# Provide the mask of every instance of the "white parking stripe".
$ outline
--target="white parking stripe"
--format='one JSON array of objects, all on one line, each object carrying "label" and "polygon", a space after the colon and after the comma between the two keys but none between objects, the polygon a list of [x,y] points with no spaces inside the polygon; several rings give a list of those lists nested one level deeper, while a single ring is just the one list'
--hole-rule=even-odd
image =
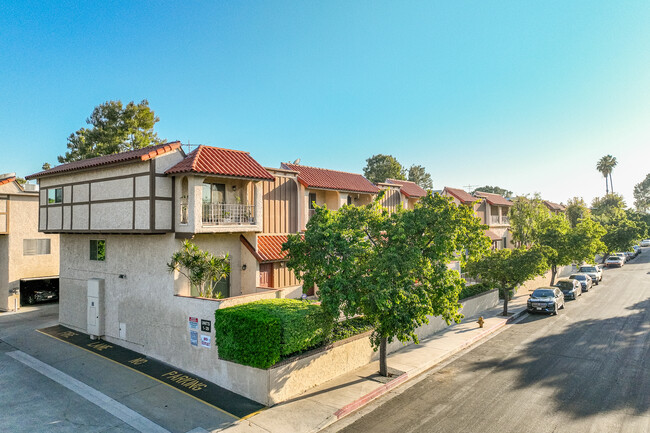
[{"label": "white parking stripe", "polygon": [[171,433],[165,429],[122,404],[89,386],[45,363],[21,351],[6,352],[7,355],[29,367],[72,391],[116,417],[140,432]]}]

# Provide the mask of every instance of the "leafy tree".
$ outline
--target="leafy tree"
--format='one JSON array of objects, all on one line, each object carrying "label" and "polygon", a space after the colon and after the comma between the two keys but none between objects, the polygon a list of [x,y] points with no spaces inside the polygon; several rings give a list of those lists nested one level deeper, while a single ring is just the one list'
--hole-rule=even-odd
[{"label": "leafy tree", "polygon": [[412,165],[408,171],[408,180],[415,183],[424,189],[433,189],[433,183],[430,174],[426,172],[425,167],[420,165]]},{"label": "leafy tree", "polygon": [[480,278],[482,282],[501,288],[504,298],[503,315],[508,316],[508,304],[510,291],[532,278],[539,275],[543,275],[548,270],[544,248],[537,246],[531,248],[521,247],[514,249],[508,249],[494,250],[477,260],[470,261],[465,268],[468,274]]},{"label": "leafy tree", "polygon": [[154,124],[160,120],[150,108],[147,99],[136,104],[132,101],[125,106],[119,101],[109,101],[96,107],[91,116],[86,121],[92,128],[82,128],[69,136],[67,146],[69,150],[62,156],[58,156],[58,162],[64,163],[141,148],[154,144],[165,142],[153,132]]},{"label": "leafy tree", "polygon": [[304,287],[318,285],[321,307],[334,319],[363,315],[374,327],[371,339],[374,348],[380,350],[380,374],[387,376],[386,345],[393,340],[419,342],[415,329],[428,322],[428,316],[441,316],[448,322],[460,320],[458,296],[465,283],[457,271],[448,269],[447,265],[450,261],[472,259],[488,250],[490,243],[484,232],[485,227],[467,206],[454,206],[451,199],[429,193],[411,210],[402,209],[391,214],[380,208],[378,201],[362,207],[346,206],[335,212],[323,207],[317,207],[314,215],[309,221],[303,238],[297,235],[290,236],[283,248],[288,250],[288,265],[304,283]]},{"label": "leafy tree", "polygon": [[231,270],[230,265],[229,255],[221,256],[215,256],[206,251],[201,251],[198,247],[190,241],[184,241],[181,249],[173,254],[170,263],[166,264],[170,272],[177,271],[188,279],[190,283],[198,289],[200,297],[217,298],[221,298],[221,292],[214,293],[214,286],[222,279],[227,277]]},{"label": "leafy tree", "polygon": [[[613,192],[613,187],[612,183],[611,174],[614,168],[617,164],[616,158],[611,155],[606,155],[601,158],[598,162],[596,167],[599,172],[604,176],[606,183],[606,195],[609,194],[609,188],[610,185],[612,194]],[[609,175],[609,185],[608,187],[608,177]]]},{"label": "leafy tree", "polygon": [[550,215],[539,194],[537,194],[531,198],[524,196],[519,196],[515,198],[509,211],[510,229],[513,239],[519,246],[532,244],[537,238],[540,226]]},{"label": "leafy tree", "polygon": [[48,162],[44,162],[42,166],[42,170],[48,170],[52,167],[51,166]]},{"label": "leafy tree", "polygon": [[619,194],[611,193],[601,198],[599,197],[594,198],[592,202],[591,212],[598,221],[602,223],[607,223],[611,220],[616,219],[620,219],[624,213],[625,205],[623,197]]},{"label": "leafy tree", "polygon": [[650,174],[648,173],[643,181],[635,185],[633,194],[635,199],[635,205],[636,209],[640,212],[646,213],[650,212]]},{"label": "leafy tree", "polygon": [[16,177],[16,182],[21,185],[22,185],[26,184],[26,180],[24,178],[20,177]]},{"label": "leafy tree", "polygon": [[570,223],[571,227],[575,227],[581,219],[588,217],[590,215],[590,211],[583,199],[578,197],[573,198],[568,200],[565,212],[565,214]]},{"label": "leafy tree", "polygon": [[513,192],[509,190],[504,189],[497,186],[491,186],[485,185],[487,186],[480,187],[475,189],[472,193],[473,194],[476,192],[484,192],[496,194],[500,195],[504,197],[511,197],[513,196]]},{"label": "leafy tree", "polygon": [[607,232],[602,238],[605,248],[607,254],[618,251],[629,251],[632,247],[645,233],[645,228],[634,221],[630,220],[624,213],[617,215],[602,225]]},{"label": "leafy tree", "polygon": [[393,156],[389,155],[377,154],[366,160],[367,164],[363,171],[366,178],[375,183],[385,182],[387,178],[390,178],[402,180],[406,180],[405,176],[406,172],[404,168]]},{"label": "leafy tree", "polygon": [[558,267],[568,265],[572,263],[580,263],[593,260],[597,252],[603,251],[605,247],[601,240],[606,231],[601,225],[589,218],[582,219],[573,229],[564,215],[554,215],[542,223],[537,244],[545,248],[546,260],[551,269],[551,286],[555,283]]}]

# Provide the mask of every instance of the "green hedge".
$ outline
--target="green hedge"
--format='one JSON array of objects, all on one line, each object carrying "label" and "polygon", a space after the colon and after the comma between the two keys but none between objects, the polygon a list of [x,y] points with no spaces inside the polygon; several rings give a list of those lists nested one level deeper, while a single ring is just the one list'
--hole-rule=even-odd
[{"label": "green hedge", "polygon": [[364,317],[356,317],[336,323],[332,332],[331,341],[333,342],[345,339],[374,329],[371,323]]},{"label": "green hedge", "polygon": [[289,355],[307,350],[320,344],[330,335],[333,325],[331,321],[323,312],[320,306],[298,300],[286,299],[274,299],[254,302],[217,310],[215,314],[215,340],[220,358],[249,366],[260,368],[268,368]]},{"label": "green hedge", "polygon": [[492,290],[494,287],[486,283],[480,283],[476,284],[470,285],[464,287],[461,291],[459,295],[459,300],[467,298]]}]

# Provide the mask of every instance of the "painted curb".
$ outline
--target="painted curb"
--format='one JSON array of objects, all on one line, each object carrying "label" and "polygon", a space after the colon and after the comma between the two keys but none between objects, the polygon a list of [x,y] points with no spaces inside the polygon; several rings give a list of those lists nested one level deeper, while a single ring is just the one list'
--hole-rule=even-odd
[{"label": "painted curb", "polygon": [[[414,378],[438,364],[480,340],[492,334],[506,325],[511,323],[518,318],[527,313],[524,308],[507,319],[492,327],[487,329],[459,346],[451,350],[440,357],[420,367],[412,369],[390,382],[382,386],[337,410],[334,414],[337,421],[366,405],[375,399],[387,393],[394,388],[410,379]],[[327,424],[331,424],[333,421]]]}]

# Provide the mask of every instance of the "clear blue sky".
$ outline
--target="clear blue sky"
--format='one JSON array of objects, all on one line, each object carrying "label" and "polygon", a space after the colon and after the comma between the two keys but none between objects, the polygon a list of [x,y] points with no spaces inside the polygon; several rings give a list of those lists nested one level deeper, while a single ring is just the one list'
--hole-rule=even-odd
[{"label": "clear blue sky", "polygon": [[95,106],[108,100],[139,101],[146,98],[161,120],[155,128],[161,137],[249,151],[262,165],[273,166],[300,158],[303,164],[362,173],[366,158],[378,153],[393,154],[403,165],[422,164],[433,175],[434,187],[495,184],[520,193],[540,192],[545,198],[558,202],[577,195],[589,200],[604,193],[604,180],[594,167],[600,157],[610,152],[620,163],[613,173],[614,187],[632,205],[632,189],[650,170],[650,1],[421,1],[223,2],[213,1],[81,2],[4,0],[0,6],[0,122],[1,142],[0,172],[31,174],[66,151],[66,136],[82,127]]}]

